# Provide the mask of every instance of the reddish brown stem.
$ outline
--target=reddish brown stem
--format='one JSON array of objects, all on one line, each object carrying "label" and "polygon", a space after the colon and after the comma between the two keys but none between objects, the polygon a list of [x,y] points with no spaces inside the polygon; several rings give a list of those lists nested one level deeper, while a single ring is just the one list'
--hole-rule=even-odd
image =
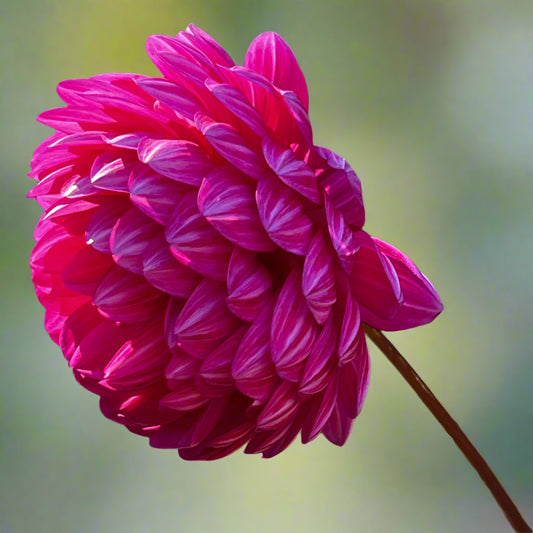
[{"label": "reddish brown stem", "polygon": [[503,511],[510,524],[516,532],[525,533],[532,531],[507,493],[489,466],[459,426],[407,361],[381,331],[365,325],[365,332],[400,373],[454,441],[466,458],[477,472]]}]

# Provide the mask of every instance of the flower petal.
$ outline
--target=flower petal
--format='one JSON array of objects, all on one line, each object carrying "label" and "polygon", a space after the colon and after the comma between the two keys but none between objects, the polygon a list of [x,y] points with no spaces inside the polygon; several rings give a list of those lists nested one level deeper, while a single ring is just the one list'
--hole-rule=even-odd
[{"label": "flower petal", "polygon": [[266,32],[261,34],[253,40],[246,54],[244,65],[248,68],[263,75],[277,87],[286,90],[292,90],[300,99],[306,111],[308,110],[308,96],[307,87],[304,76],[294,54],[288,44],[277,34],[273,32]]},{"label": "flower petal", "polygon": [[403,301],[398,312],[393,318],[387,319],[382,318],[368,308],[362,308],[363,321],[376,328],[391,331],[406,329],[426,324],[434,320],[443,309],[443,305],[436,291],[431,283],[408,257],[393,246],[378,239],[373,238],[379,249],[390,261],[398,277],[403,297]]},{"label": "flower petal", "polygon": [[273,280],[266,268],[258,259],[255,253],[236,247],[233,252],[229,263],[227,280],[228,294],[226,302],[230,311],[242,320],[249,322],[253,322],[261,310],[269,301],[272,295]]},{"label": "flower petal", "polygon": [[321,203],[321,198],[318,189],[317,180],[313,171],[306,163],[298,158],[291,149],[287,149],[277,144],[268,137],[264,137],[262,145],[263,153],[268,164],[280,179],[287,185],[313,202],[317,204]]},{"label": "flower petal", "polygon": [[213,168],[213,163],[195,143],[185,140],[163,139],[153,139],[147,138],[140,143],[138,150],[139,159],[161,175],[189,185],[199,186],[202,180]]},{"label": "flower petal", "polygon": [[306,255],[303,268],[302,287],[302,291],[307,301],[309,308],[318,324],[323,324],[327,319],[336,300],[335,281],[335,274],[332,263],[331,253],[327,248],[322,233],[318,232],[313,238]]},{"label": "flower petal", "polygon": [[307,306],[306,301],[301,291],[301,278],[298,270],[294,269],[287,278],[281,290],[275,306],[272,318],[271,338],[272,359],[281,378],[294,382],[298,381],[302,370],[302,364],[308,356],[316,335],[316,327],[315,322]]},{"label": "flower petal", "polygon": [[204,279],[197,287],[185,304],[175,322],[166,326],[171,328],[177,339],[178,346],[194,357],[203,358],[209,353],[238,327],[239,322],[236,318],[227,308],[225,302],[227,294],[225,286],[221,283]]},{"label": "flower petal", "polygon": [[267,252],[276,249],[276,244],[272,242],[261,223],[255,199],[255,183],[241,174],[230,166],[217,168],[204,178],[198,194],[197,203],[200,211],[211,225],[225,237],[232,242],[248,250]]},{"label": "flower petal", "polygon": [[273,241],[286,251],[299,255],[305,255],[313,236],[313,228],[311,220],[305,215],[297,194],[282,183],[272,174],[265,174],[259,181],[256,193],[256,199],[262,224]]}]

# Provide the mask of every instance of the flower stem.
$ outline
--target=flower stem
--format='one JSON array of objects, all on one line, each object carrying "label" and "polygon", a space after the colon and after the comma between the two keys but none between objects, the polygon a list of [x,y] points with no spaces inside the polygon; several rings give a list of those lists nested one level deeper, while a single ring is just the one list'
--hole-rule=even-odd
[{"label": "flower stem", "polygon": [[419,397],[454,441],[466,458],[477,472],[503,511],[510,524],[516,532],[525,533],[532,531],[507,493],[489,466],[459,426],[408,362],[382,332],[365,324],[364,331],[395,367],[414,390]]}]

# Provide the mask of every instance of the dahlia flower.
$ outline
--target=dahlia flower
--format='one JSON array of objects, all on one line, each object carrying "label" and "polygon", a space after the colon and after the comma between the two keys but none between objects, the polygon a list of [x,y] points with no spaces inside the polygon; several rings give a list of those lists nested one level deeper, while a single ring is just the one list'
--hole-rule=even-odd
[{"label": "dahlia flower", "polygon": [[275,33],[262,33],[250,44],[243,66],[236,66],[222,47],[200,29],[192,25],[175,37],[151,36],[146,51],[163,76],[154,78],[133,74],[107,74],[59,83],[58,93],[67,106],[42,113],[39,120],[57,131],[35,150],[31,175],[38,182],[30,193],[45,210],[35,230],[36,245],[30,259],[36,293],[45,310],[45,329],[61,348],[78,382],[99,397],[103,415],[146,437],[155,448],[176,448],[184,459],[218,459],[245,445],[245,452],[271,457],[283,451],[299,433],[304,444],[321,434],[336,445],[344,444],[363,405],[369,381],[369,360],[363,325],[382,330],[399,330],[429,323],[443,308],[436,291],[411,260],[399,250],[363,231],[365,217],[360,180],[344,158],[314,143],[308,112],[308,94],[304,76],[290,47]]}]

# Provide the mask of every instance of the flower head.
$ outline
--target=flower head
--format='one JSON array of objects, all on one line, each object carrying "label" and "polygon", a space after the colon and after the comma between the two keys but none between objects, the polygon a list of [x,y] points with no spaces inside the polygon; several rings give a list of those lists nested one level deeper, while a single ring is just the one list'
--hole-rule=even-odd
[{"label": "flower head", "polygon": [[246,444],[245,452],[274,456],[286,448],[299,432],[304,444],[321,433],[333,443],[343,445],[362,406],[368,386],[370,366],[362,323],[384,330],[406,329],[429,322],[443,309],[436,291],[408,257],[394,247],[365,233],[361,182],[345,160],[329,150],[314,145],[308,114],[308,95],[304,76],[289,46],[275,33],[260,34],[251,44],[241,67],[207,34],[192,25],[175,37],[151,36],[147,43],[148,54],[163,75],[160,79],[130,74],[109,74],[59,83],[58,93],[68,106],[43,113],[38,119],[57,130],[34,153],[31,174],[38,182],[29,194],[45,209],[36,229],[31,265],[37,295],[46,309],[45,326],[52,339],[59,344],[79,383],[100,396],[101,411],[133,432],[148,437],[154,447],[177,448],[184,459],[217,459]]}]

